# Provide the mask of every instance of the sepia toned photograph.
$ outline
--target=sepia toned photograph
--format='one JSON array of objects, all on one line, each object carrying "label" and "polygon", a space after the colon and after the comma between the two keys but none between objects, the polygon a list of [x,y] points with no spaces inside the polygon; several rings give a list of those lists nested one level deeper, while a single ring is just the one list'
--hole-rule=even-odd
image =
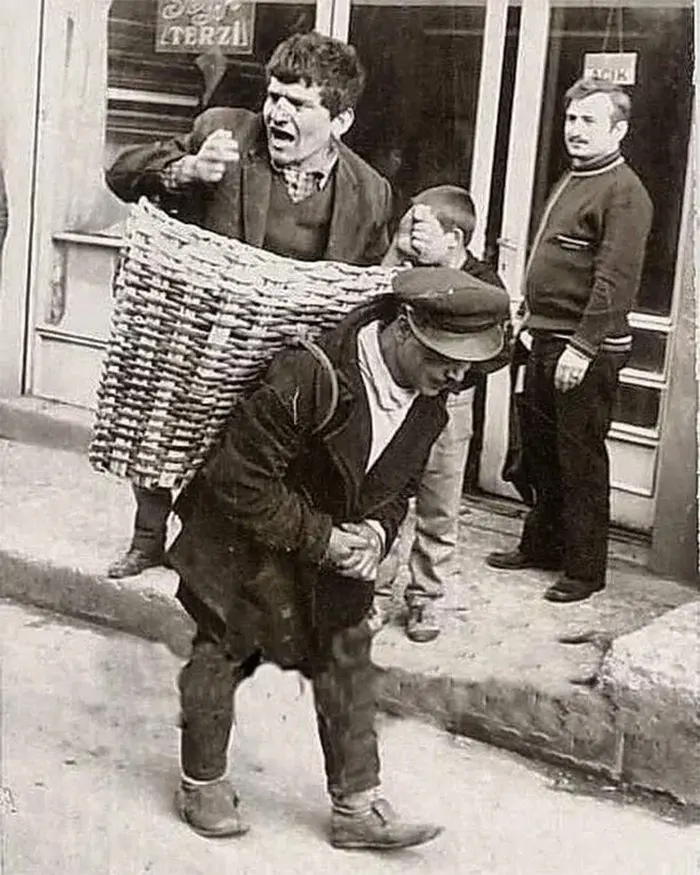
[{"label": "sepia toned photograph", "polygon": [[700,871],[700,698],[698,155],[695,0],[1,0],[0,65],[6,95],[0,104],[0,875],[351,875],[697,875]]}]

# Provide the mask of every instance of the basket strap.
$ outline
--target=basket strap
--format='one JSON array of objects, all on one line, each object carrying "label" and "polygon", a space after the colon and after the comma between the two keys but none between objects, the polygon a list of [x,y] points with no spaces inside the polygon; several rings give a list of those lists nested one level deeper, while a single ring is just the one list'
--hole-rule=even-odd
[{"label": "basket strap", "polygon": [[335,368],[328,356],[319,346],[302,333],[294,337],[294,342],[305,349],[317,360],[327,373],[330,380],[331,388],[331,397],[328,410],[321,423],[313,429],[313,433],[316,434],[322,432],[330,422],[337,409],[339,397],[339,387],[338,380]]}]

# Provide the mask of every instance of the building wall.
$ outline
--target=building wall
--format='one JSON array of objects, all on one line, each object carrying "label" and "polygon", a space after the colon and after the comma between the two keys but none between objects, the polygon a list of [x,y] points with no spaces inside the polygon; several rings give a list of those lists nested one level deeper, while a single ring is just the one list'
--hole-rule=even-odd
[{"label": "building wall", "polygon": [[657,493],[650,565],[659,573],[698,584],[698,388],[697,359],[698,338],[696,272],[696,223],[693,205],[697,179],[694,171],[691,183],[691,203],[687,205],[679,296],[679,313],[671,356],[669,394],[666,405],[667,412],[659,458]]},{"label": "building wall", "polygon": [[0,275],[0,395],[11,396],[21,393],[23,360],[25,341],[25,313],[31,258],[30,251],[37,98],[38,99],[40,27],[43,5],[42,0],[3,0],[0,7],[0,82],[13,83],[7,91],[8,98],[0,102],[0,158],[5,182],[9,215],[8,234],[4,245]]}]

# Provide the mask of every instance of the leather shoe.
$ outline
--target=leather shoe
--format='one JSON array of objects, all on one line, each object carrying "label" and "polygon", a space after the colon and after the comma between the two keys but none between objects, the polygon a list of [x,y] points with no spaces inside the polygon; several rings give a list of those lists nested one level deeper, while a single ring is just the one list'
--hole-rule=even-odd
[{"label": "leather shoe", "polygon": [[387,800],[381,798],[374,801],[368,811],[346,812],[332,811],[330,843],[336,848],[351,849],[388,850],[406,848],[422,844],[436,838],[442,831],[442,827],[434,824],[422,824],[405,822],[399,818]]},{"label": "leather shoe", "polygon": [[408,605],[408,615],[406,625],[406,634],[408,639],[416,643],[427,643],[437,638],[440,633],[440,623],[434,607],[431,602],[416,602]]},{"label": "leather shoe", "polygon": [[148,568],[164,565],[166,561],[164,551],[159,549],[145,551],[132,546],[127,552],[108,567],[107,576],[114,579],[136,576]]},{"label": "leather shoe", "polygon": [[496,551],[489,554],[486,559],[486,563],[491,567],[499,569],[518,570],[527,569],[531,568],[545,570],[558,570],[561,566],[561,561],[554,559],[541,559],[529,556],[518,549],[510,551]]},{"label": "leather shoe", "polygon": [[583,581],[566,577],[562,577],[553,585],[546,590],[543,597],[550,602],[563,603],[567,603],[585,600],[597,592],[602,591],[605,587],[605,583],[599,583],[588,581]]},{"label": "leather shoe", "polygon": [[204,837],[217,838],[243,835],[249,831],[249,825],[242,819],[239,809],[239,800],[228,780],[224,779],[212,783],[201,785],[193,785],[183,781],[176,792],[175,801],[177,811],[181,819],[196,832]]}]

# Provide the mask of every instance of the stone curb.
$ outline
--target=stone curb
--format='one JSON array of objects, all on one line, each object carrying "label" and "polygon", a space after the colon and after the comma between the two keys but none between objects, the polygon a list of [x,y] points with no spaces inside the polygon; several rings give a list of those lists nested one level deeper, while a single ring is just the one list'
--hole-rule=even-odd
[{"label": "stone curb", "polygon": [[128,583],[88,574],[76,569],[59,567],[0,550],[0,597],[46,609],[88,621],[166,645],[176,656],[187,657],[195,625],[163,585],[153,584],[151,578],[161,579],[161,575],[153,574],[129,579]]},{"label": "stone curb", "polygon": [[635,783],[653,790],[663,790],[680,799],[700,806],[700,601],[696,600],[669,611],[646,626],[614,641],[601,666],[600,687],[615,705],[615,716],[621,742],[620,757],[621,769]]},{"label": "stone curb", "polygon": [[[629,702],[623,710],[602,690],[575,686],[552,692],[495,678],[478,681],[410,672],[398,666],[378,667],[380,709],[390,714],[424,718],[451,732],[476,738],[535,758],[606,776],[608,780],[627,782],[670,793],[685,802],[700,804],[700,788],[697,781],[667,779],[664,769],[672,720],[663,727],[663,738],[656,737],[648,720],[641,729],[638,720],[634,726],[634,749],[642,749],[648,754],[642,764],[636,755],[629,771],[624,764],[625,744],[629,727]],[[0,596],[85,620],[163,644],[180,657],[186,658],[194,626],[173,596],[171,576],[155,570],[124,582],[39,561],[0,549]],[[686,774],[676,754],[673,764]]]},{"label": "stone curb", "polygon": [[617,755],[619,743],[614,706],[601,694],[593,690],[574,687],[566,695],[543,691],[525,683],[521,685],[498,679],[479,681],[410,673],[400,668],[381,669],[380,701],[382,709],[395,715],[427,718],[448,731],[487,742],[530,757],[601,775],[616,782],[622,780]]},{"label": "stone curb", "polygon": [[[614,777],[615,732],[612,705],[594,691],[572,687],[571,696],[544,695],[540,690],[492,680],[481,683],[423,674],[392,666],[378,668],[380,708],[390,714],[424,718],[451,732],[483,740],[537,758],[549,760]],[[194,626],[165,584],[162,573],[152,572],[124,581],[95,576],[75,569],[59,567],[0,550],[0,596],[88,621],[160,643],[182,658],[187,657]]]}]

